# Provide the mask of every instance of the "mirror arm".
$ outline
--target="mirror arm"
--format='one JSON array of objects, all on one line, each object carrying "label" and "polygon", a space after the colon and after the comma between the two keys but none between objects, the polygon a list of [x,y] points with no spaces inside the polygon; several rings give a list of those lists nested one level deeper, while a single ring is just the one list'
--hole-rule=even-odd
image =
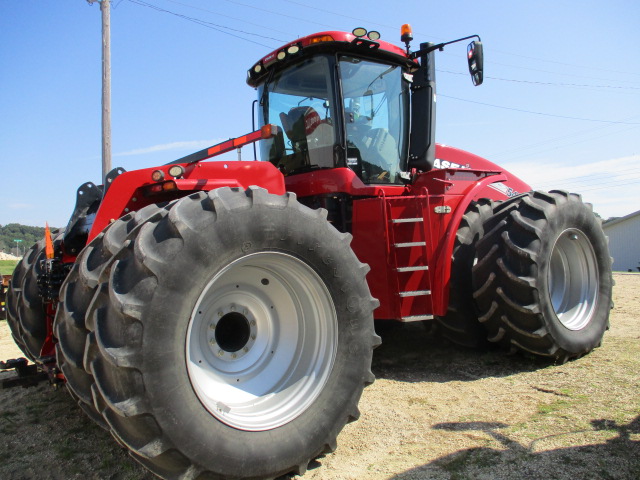
[{"label": "mirror arm", "polygon": [[472,35],[447,42],[433,45],[426,48],[421,49],[410,54],[409,58],[413,60],[423,55],[425,55],[433,51],[438,50],[442,51],[445,46],[448,45],[466,40],[473,38],[477,38],[480,43],[481,39],[479,35]]}]

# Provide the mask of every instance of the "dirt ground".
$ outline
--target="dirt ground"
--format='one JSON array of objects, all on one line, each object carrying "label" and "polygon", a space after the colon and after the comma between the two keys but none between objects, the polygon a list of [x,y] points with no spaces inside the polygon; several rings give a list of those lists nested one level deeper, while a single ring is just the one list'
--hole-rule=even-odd
[{"label": "dirt ground", "polygon": [[[383,345],[375,351],[373,370],[378,380],[366,389],[360,404],[361,420],[347,426],[339,436],[337,451],[312,463],[303,480],[372,479],[376,480],[447,479],[635,479],[640,477],[640,275],[615,274],[615,306],[602,347],[583,358],[563,365],[550,365],[521,355],[463,350],[443,342],[420,325],[403,325],[383,331]],[[104,431],[87,420],[63,388],[56,390],[44,383],[32,388],[0,390],[0,479],[154,479],[134,461]],[[0,323],[0,358],[5,359],[21,355],[11,340],[5,321]]]}]

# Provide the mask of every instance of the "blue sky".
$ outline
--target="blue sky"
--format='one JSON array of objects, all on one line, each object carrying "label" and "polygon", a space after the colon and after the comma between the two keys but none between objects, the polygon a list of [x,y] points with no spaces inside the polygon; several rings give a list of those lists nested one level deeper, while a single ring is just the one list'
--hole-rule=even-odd
[{"label": "blue sky", "polygon": [[[416,48],[420,41],[440,42],[474,34],[482,36],[485,52],[485,84],[474,88],[466,72],[465,43],[451,46],[437,55],[438,99],[437,141],[479,154],[516,173],[538,189],[561,188],[581,193],[602,217],[622,216],[640,209],[640,8],[638,0],[520,2],[503,0],[430,2],[420,1],[346,1],[273,0],[253,3],[248,0],[113,0],[111,16],[113,165],[129,170],[163,164],[204,147],[251,131],[251,104],[256,94],[245,82],[247,69],[258,59],[287,41],[322,30],[351,30],[357,26],[380,31],[383,39],[399,44],[399,28],[404,22],[413,25]],[[76,188],[86,181],[101,182],[101,18],[99,5],[80,0],[0,0],[0,223],[66,226],[74,204]]]}]

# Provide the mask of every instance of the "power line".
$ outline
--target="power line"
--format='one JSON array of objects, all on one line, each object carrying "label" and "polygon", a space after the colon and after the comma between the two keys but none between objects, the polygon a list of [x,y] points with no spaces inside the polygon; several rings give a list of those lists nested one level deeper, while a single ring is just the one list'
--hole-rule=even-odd
[{"label": "power line", "polygon": [[592,66],[586,66],[578,65],[552,60],[535,57],[527,56],[504,51],[500,50],[492,50],[497,53],[512,56],[544,62],[576,68],[591,70],[597,70],[606,72],[611,73],[631,75],[640,76],[640,74],[635,72],[628,72],[611,70],[591,65]]},{"label": "power line", "polygon": [[[246,23],[246,24],[261,28],[266,30],[270,30],[279,33],[290,35],[290,32],[285,31],[281,30],[275,29],[264,24],[254,23],[242,18],[235,17],[204,8],[174,0],[165,0],[165,1],[179,5],[198,10],[214,14],[214,15]],[[279,40],[284,43],[286,40]]]},{"label": "power line", "polygon": [[[640,91],[640,87],[626,86],[603,85],[585,84],[565,83],[549,82],[545,82],[526,80],[504,78],[485,75],[483,78],[501,81],[520,83],[533,84],[550,86],[571,87],[601,88],[612,89],[631,89]],[[439,72],[463,76],[469,75],[465,72],[456,72],[445,70],[435,69]]]},{"label": "power line", "polygon": [[146,2],[141,0],[128,0],[129,2],[155,10],[161,12],[170,14],[183,19],[200,25],[233,37],[268,48],[272,48],[274,47],[258,42],[254,41],[239,35],[224,30],[224,29],[244,34],[282,42],[282,40],[253,33],[213,23],[168,10]]},{"label": "power line", "polygon": [[229,3],[250,8],[253,10],[256,10],[276,15],[295,20],[303,21],[309,23],[319,25],[328,28],[332,28],[332,26],[318,22],[290,15],[285,14],[271,10],[265,9],[252,4],[248,4],[241,2],[233,0],[223,0]]},{"label": "power line", "polygon": [[[529,156],[574,145],[597,140],[601,138],[622,133],[639,128],[640,124],[619,130],[610,131],[596,136],[592,135],[595,132],[601,132],[605,129],[616,129],[621,126],[614,124],[609,125],[599,126],[566,134],[519,147],[501,151],[489,156],[492,158],[503,158],[507,157],[512,160],[529,157]],[[588,137],[572,142],[549,146],[552,144],[568,138],[577,137],[586,136]],[[621,119],[621,121],[626,121],[638,118],[638,114],[633,116]],[[528,152],[514,156],[510,154],[521,152],[524,150],[530,150]]]},{"label": "power line", "polygon": [[[603,173],[586,175],[580,177],[562,181],[563,185],[582,185],[586,186],[603,185],[625,181],[633,180],[634,181],[640,181],[640,175],[637,171],[637,168],[616,170],[613,174],[617,176],[624,175],[625,178],[617,180],[612,180],[611,176],[612,172],[607,171]],[[540,184],[543,185],[552,185],[558,182],[556,181],[545,181]]]},{"label": "power line", "polygon": [[[560,75],[579,78],[584,79],[599,80],[604,81],[610,81],[610,79],[599,77],[594,77],[577,74],[557,72],[529,67],[513,65],[510,64],[492,61],[491,64],[532,71],[551,74],[556,75]],[[617,79],[617,81],[623,83],[627,83],[638,84],[638,81],[629,81],[625,80]],[[612,73],[616,72],[610,71]]]},{"label": "power line", "polygon": [[[530,56],[493,49],[494,52],[517,57],[549,63],[571,67],[592,70],[596,70],[619,74],[624,74],[640,76],[640,73],[630,72],[616,71],[590,65],[584,66],[542,58]],[[394,26],[373,21],[347,15],[338,12],[326,10],[326,8],[309,5],[302,2],[291,0],[284,0],[285,2],[325,13],[349,19],[358,21],[360,27],[363,23],[369,25],[369,24],[397,30],[399,26]],[[426,37],[443,40],[443,38],[429,35],[424,35]],[[230,0],[226,0],[232,3],[240,3]],[[414,32],[417,34],[423,35],[421,32]],[[514,67],[517,68],[526,68],[524,67]],[[555,72],[546,72],[550,74]],[[583,78],[589,77],[579,76]]]},{"label": "power line", "polygon": [[438,96],[465,102],[472,103],[497,108],[525,113],[551,117],[568,119],[586,121],[604,123],[628,125],[640,125],[640,123],[594,119],[561,115],[539,112],[504,106],[485,103],[442,94],[438,94]]},{"label": "power line", "polygon": [[634,181],[619,183],[603,184],[599,186],[591,188],[581,189],[580,193],[599,190],[606,189],[610,189],[614,187],[618,187],[632,185],[640,184],[640,180],[636,180]]}]

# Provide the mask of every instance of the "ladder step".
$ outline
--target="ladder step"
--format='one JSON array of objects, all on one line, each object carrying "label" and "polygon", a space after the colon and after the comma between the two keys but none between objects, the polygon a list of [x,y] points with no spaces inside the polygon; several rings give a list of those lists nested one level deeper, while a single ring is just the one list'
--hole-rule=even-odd
[{"label": "ladder step", "polygon": [[403,322],[411,322],[418,321],[431,320],[435,317],[432,315],[416,315],[412,316],[402,317],[401,320]]},{"label": "ladder step", "polygon": [[396,270],[399,272],[421,271],[425,271],[428,270],[428,266],[411,266],[407,267],[398,267]]},{"label": "ladder step", "polygon": [[423,222],[423,218],[421,217],[419,218],[406,218],[392,219],[392,223],[412,223]]},{"label": "ladder step", "polygon": [[395,242],[394,247],[399,248],[413,247],[422,246],[426,246],[426,242],[406,242],[404,243],[396,243]]},{"label": "ladder step", "polygon": [[417,291],[409,291],[399,292],[400,297],[409,297],[422,296],[431,295],[431,291],[429,290],[419,290]]}]

